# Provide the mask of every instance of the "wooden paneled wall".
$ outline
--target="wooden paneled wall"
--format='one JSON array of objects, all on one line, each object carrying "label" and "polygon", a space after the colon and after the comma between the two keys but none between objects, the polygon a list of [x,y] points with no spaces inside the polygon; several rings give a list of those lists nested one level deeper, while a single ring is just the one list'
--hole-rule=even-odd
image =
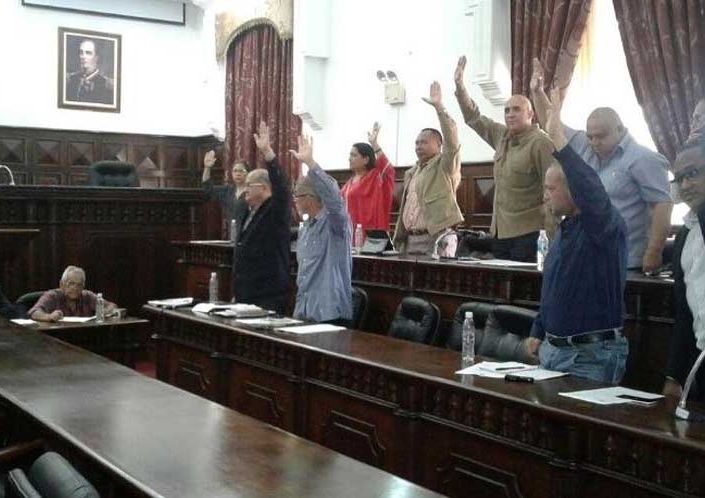
[{"label": "wooden paneled wall", "polygon": [[[199,187],[203,156],[207,150],[215,147],[219,156],[222,148],[214,136],[186,137],[28,128],[21,128],[2,126],[0,130],[0,163],[9,166],[14,172],[15,180],[18,185],[61,185],[80,186],[87,185],[89,165],[102,160],[115,160],[133,163],[136,167],[141,186],[153,188],[178,188]],[[5,173],[0,173],[0,182],[4,183]],[[213,173],[222,176],[222,170]]]}]

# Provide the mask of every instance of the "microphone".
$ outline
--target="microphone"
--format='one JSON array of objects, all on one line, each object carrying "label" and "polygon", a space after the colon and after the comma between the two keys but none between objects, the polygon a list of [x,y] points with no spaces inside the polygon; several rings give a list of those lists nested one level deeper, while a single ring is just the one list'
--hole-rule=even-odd
[{"label": "microphone", "polygon": [[10,179],[9,185],[11,186],[15,186],[14,176],[13,175],[11,170],[8,166],[0,164],[0,169],[3,169],[7,171]]},{"label": "microphone", "polygon": [[691,411],[686,408],[686,402],[688,397],[689,391],[691,388],[697,372],[705,359],[705,350],[703,350],[698,357],[690,371],[685,383],[681,397],[677,406],[675,414],[677,418],[685,420],[701,422],[705,421],[705,415]]}]

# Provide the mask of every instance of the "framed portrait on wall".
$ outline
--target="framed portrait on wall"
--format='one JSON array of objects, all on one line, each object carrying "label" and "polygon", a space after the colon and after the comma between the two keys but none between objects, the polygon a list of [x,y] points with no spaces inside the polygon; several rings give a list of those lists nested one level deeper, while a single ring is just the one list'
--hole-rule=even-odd
[{"label": "framed portrait on wall", "polygon": [[58,107],[63,108],[108,112],[120,112],[121,76],[121,35],[60,27],[58,49]]}]

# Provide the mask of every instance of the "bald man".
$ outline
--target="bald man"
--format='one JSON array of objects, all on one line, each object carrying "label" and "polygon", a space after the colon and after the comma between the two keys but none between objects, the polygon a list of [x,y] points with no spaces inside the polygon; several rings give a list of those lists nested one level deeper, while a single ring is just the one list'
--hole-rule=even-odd
[{"label": "bald man", "polygon": [[[613,203],[624,219],[628,228],[629,268],[649,273],[661,267],[663,247],[670,232],[670,218],[673,204],[671,198],[667,172],[669,164],[665,157],[637,143],[628,132],[616,111],[608,106],[594,109],[588,118],[585,131],[577,131],[564,125],[566,135],[572,148],[579,154],[581,158],[597,172]],[[537,107],[540,121],[547,98],[543,89],[543,69],[535,59],[531,88],[533,100]]]},{"label": "bald man", "polygon": [[531,104],[527,98],[521,95],[514,95],[506,102],[504,110],[505,124],[499,123],[481,114],[476,104],[469,96],[463,82],[466,59],[464,55],[459,59],[455,72],[456,96],[466,123],[495,150],[493,172],[495,185],[491,231],[493,238],[492,252],[496,258],[532,262],[536,262],[536,243],[540,228],[554,228],[545,221],[552,219],[543,212],[542,185],[546,171],[553,161],[553,147],[547,135],[532,123],[533,113]]},{"label": "bald man", "polygon": [[245,198],[249,209],[241,213],[237,221],[236,241],[233,260],[233,289],[236,302],[256,305],[283,314],[285,311],[289,287],[290,226],[291,216],[291,193],[287,175],[282,171],[270,144],[269,130],[266,124],[262,122],[254,139],[259,151],[265,160],[268,169],[255,169],[247,175],[245,183]]},{"label": "bald man", "polygon": [[618,211],[611,203],[606,191],[595,171],[581,159],[568,143],[560,122],[560,100],[557,90],[553,96],[556,105],[548,109],[548,122],[546,128],[557,150],[555,156],[560,164],[555,163],[548,169],[545,179],[545,200],[550,211],[562,220],[545,261],[539,311],[526,344],[529,353],[538,354],[540,365],[545,369],[569,372],[573,375],[613,384],[619,384],[625,370],[629,344],[623,334],[624,294],[626,279],[627,248],[625,223]]}]

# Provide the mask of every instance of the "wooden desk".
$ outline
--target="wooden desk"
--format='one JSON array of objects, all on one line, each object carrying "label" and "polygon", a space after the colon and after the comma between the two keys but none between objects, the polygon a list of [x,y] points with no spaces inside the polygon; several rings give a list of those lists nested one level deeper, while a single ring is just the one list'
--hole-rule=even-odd
[{"label": "wooden desk", "polygon": [[561,392],[600,387],[596,382],[568,377],[527,385],[482,378],[463,378],[454,374],[460,363],[459,353],[358,331],[297,336],[276,332],[255,332],[233,327],[231,320],[195,315],[188,311],[166,311],[145,307],[157,330],[157,373],[159,378],[358,459],[450,496],[570,497],[587,496],[702,496],[705,492],[705,425],[677,421],[662,403],[650,409],[625,405],[608,407],[591,405],[557,395]]},{"label": "wooden desk", "polygon": [[36,279],[29,281],[24,276],[11,287],[4,285],[4,291],[15,298],[26,292],[55,288],[65,267],[71,264],[85,268],[90,290],[103,293],[106,298],[136,313],[142,304],[148,300],[173,295],[177,288],[172,277],[173,259],[170,241],[176,238],[201,238],[206,236],[203,192],[199,189],[173,189],[37,186],[0,186],[0,228],[29,229],[39,232],[35,240],[35,252],[28,257],[36,272]]},{"label": "wooden desk", "polygon": [[149,321],[141,318],[127,317],[123,319],[109,319],[102,323],[93,321],[82,323],[74,323],[60,322],[56,323],[42,322],[32,328],[51,336],[87,350],[104,356],[134,369],[136,362],[145,352],[150,332]]},{"label": "wooden desk", "polygon": [[36,332],[0,324],[0,408],[10,420],[0,428],[0,440],[13,439],[20,426],[22,434],[43,437],[49,447],[61,451],[95,484],[102,496],[123,498],[136,497],[198,498],[217,497],[312,497],[429,497],[438,495],[408,482],[213,403],[137,373],[129,369]]},{"label": "wooden desk", "polygon": [[[434,261],[427,257],[395,257],[353,256],[353,284],[366,289],[370,302],[367,322],[363,328],[374,332],[387,331],[397,306],[404,296],[413,295],[432,301],[440,307],[442,318],[441,328],[448,328],[459,305],[467,301],[481,301],[535,308],[540,304],[541,273],[531,269],[485,267],[450,261]],[[635,272],[629,272],[625,295],[626,309],[625,332],[629,340],[630,352],[624,384],[646,390],[660,390],[663,384],[667,353],[674,320],[672,302],[672,280],[647,277]],[[230,279],[232,248],[221,244],[198,244],[190,242],[172,242],[177,256],[177,274],[182,275],[182,289],[196,297],[207,299],[207,275],[218,270],[221,283]],[[292,254],[292,288],[295,289],[296,259]]]}]

